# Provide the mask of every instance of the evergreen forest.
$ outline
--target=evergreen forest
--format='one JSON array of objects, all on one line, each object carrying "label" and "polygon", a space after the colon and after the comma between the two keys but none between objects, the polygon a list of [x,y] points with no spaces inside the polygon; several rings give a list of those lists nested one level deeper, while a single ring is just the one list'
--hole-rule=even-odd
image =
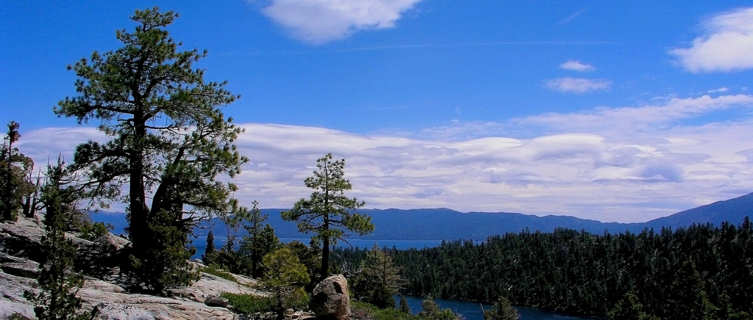
[{"label": "evergreen forest", "polygon": [[[638,319],[660,318],[665,319],[749,319],[753,311],[753,225],[747,219],[739,226],[726,223],[717,228],[710,225],[695,225],[685,229],[672,230],[668,228],[657,231],[649,229],[640,233],[604,234],[599,235],[560,228],[553,233],[523,232],[491,237],[480,243],[469,241],[443,242],[440,247],[404,250],[386,249],[406,280],[402,293],[408,295],[493,303],[500,297],[507,297],[513,305],[533,307],[566,314],[620,319],[622,309],[630,309]],[[335,255],[342,266],[357,265],[367,254],[362,248],[339,249]]]}]

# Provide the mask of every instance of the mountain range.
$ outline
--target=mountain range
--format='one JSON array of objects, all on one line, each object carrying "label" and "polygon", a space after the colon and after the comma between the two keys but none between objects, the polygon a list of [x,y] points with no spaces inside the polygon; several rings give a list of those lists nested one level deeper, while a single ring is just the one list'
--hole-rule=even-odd
[{"label": "mountain range", "polygon": [[[363,209],[358,212],[370,215],[375,226],[375,232],[365,236],[352,236],[352,238],[371,240],[455,240],[460,239],[483,240],[490,236],[526,230],[533,231],[550,232],[557,228],[565,228],[597,233],[639,232],[647,228],[658,230],[666,227],[675,229],[689,226],[693,224],[707,224],[719,225],[725,221],[735,224],[741,223],[746,216],[753,215],[753,193],[739,197],[718,202],[683,211],[664,217],[640,223],[609,223],[569,216],[552,215],[542,216],[503,212],[490,213],[486,212],[471,212],[465,213],[443,208],[431,209]],[[309,236],[299,233],[295,222],[283,221],[279,213],[285,209],[263,209],[263,213],[269,216],[267,222],[274,227],[279,238],[306,238]],[[125,214],[101,212],[91,214],[93,220],[113,224],[115,233],[123,233],[126,225]],[[194,233],[201,238],[211,228],[217,236],[221,237],[228,233],[228,229],[218,218],[202,223]]]},{"label": "mountain range", "polygon": [[[753,215],[753,192],[743,196],[706,205],[683,211],[664,217],[640,223],[629,223],[607,222],[558,215],[538,216],[519,213],[503,212],[469,212],[465,213],[445,208],[431,209],[363,209],[358,212],[370,215],[375,227],[373,233],[363,236],[352,236],[352,238],[371,240],[455,240],[459,239],[476,240],[483,240],[490,236],[526,230],[533,231],[550,232],[557,228],[583,230],[593,233],[639,232],[648,228],[656,230],[667,227],[673,229],[687,227],[693,224],[709,224],[718,225],[726,221],[738,225],[746,216]],[[267,223],[271,224],[280,238],[308,238],[299,232],[296,223],[282,220],[280,213],[283,209],[263,209],[262,213],[269,215]],[[112,224],[116,233],[123,233],[126,225],[125,215],[121,213],[100,212],[91,214],[92,220]],[[218,218],[202,223],[196,230],[196,235],[200,237],[212,229],[216,236],[224,236],[229,230]]]}]

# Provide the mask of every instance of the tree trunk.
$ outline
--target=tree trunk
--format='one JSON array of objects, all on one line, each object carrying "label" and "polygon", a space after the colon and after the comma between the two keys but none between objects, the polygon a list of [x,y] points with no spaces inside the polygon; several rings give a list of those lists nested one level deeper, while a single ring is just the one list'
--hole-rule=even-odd
[{"label": "tree trunk", "polygon": [[[330,247],[330,241],[329,236],[325,234],[322,238],[322,263],[320,273],[321,280],[325,279],[328,275],[328,270]],[[328,215],[329,214],[325,213],[323,218],[324,222],[324,228],[325,232],[329,230],[329,222]]]},{"label": "tree trunk", "polygon": [[145,119],[139,114],[134,116],[135,143],[136,145],[133,151],[129,156],[130,174],[129,195],[130,199],[129,214],[130,220],[128,232],[136,252],[147,243],[142,243],[142,239],[146,236],[147,228],[147,220],[148,208],[146,202],[144,180],[144,157],[143,142],[146,137]]},{"label": "tree trunk", "polygon": [[12,139],[9,143],[6,156],[5,160],[7,166],[5,169],[6,174],[4,178],[6,181],[6,189],[2,191],[2,200],[5,204],[1,207],[3,212],[0,212],[1,218],[0,220],[10,220],[13,216],[12,212],[11,205],[13,194],[11,179],[11,172],[12,150]]}]

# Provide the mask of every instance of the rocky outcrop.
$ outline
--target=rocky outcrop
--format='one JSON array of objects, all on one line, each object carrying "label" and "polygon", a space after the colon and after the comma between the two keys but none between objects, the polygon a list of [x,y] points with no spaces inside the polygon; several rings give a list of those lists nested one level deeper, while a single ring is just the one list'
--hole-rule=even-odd
[{"label": "rocky outcrop", "polygon": [[[96,307],[100,313],[98,319],[223,319],[229,320],[238,318],[235,314],[226,308],[206,305],[201,301],[196,301],[186,297],[160,297],[142,294],[134,294],[128,293],[120,286],[99,279],[87,278],[77,294],[83,301],[84,308],[89,309]],[[12,314],[17,313],[30,318],[34,317],[33,307],[24,297],[24,291],[38,292],[36,279],[18,276],[0,271],[0,319],[8,318]],[[230,285],[228,280],[202,277],[199,287],[189,287],[185,289],[194,292],[199,292],[201,288],[212,288],[213,292],[220,288],[227,288],[237,293],[247,293],[258,292],[252,288],[245,289]]]},{"label": "rocky outcrop", "polygon": [[[190,286],[168,290],[172,295],[203,303],[209,297],[213,297],[220,296],[224,293],[241,294],[248,294],[258,296],[269,296],[269,293],[255,289],[257,282],[252,279],[238,275],[233,275],[236,281],[232,281],[206,273],[201,273],[201,278]],[[200,269],[203,265],[197,264]]]},{"label": "rocky outcrop", "polygon": [[[84,309],[92,309],[96,307],[99,312],[98,319],[221,319],[234,320],[240,317],[227,308],[226,300],[216,303],[223,292],[266,296],[270,294],[255,289],[256,280],[233,274],[235,282],[202,272],[200,279],[189,286],[170,290],[172,296],[166,297],[129,293],[114,280],[117,276],[117,270],[113,269],[105,276],[95,275],[86,277],[83,287],[76,293],[83,301]],[[5,319],[16,313],[28,318],[34,318],[33,305],[23,297],[25,291],[38,292],[36,277],[39,267],[38,263],[41,241],[44,231],[42,224],[37,220],[20,217],[17,222],[7,223],[0,223],[0,319]],[[94,242],[79,238],[72,233],[65,236],[76,244],[80,255],[95,255],[101,253],[102,247],[114,253],[128,245],[127,240],[113,235],[108,235]],[[209,297],[216,300],[205,303]]]},{"label": "rocky outcrop", "polygon": [[319,319],[345,320],[350,318],[350,303],[347,279],[342,275],[334,275],[326,278],[317,284],[313,291],[311,301],[311,308]]},{"label": "rocky outcrop", "polygon": [[0,319],[7,319],[13,314],[17,313],[28,318],[33,318],[34,316],[33,306],[23,297],[25,291],[39,292],[36,288],[37,284],[36,280],[23,277],[17,276],[0,271]]},{"label": "rocky outcrop", "polygon": [[85,306],[91,308],[96,307],[99,312],[98,319],[145,319],[174,319],[178,320],[201,319],[221,319],[232,320],[236,318],[236,314],[225,308],[211,307],[199,302],[169,297],[163,297],[141,294],[130,294],[123,292],[110,292],[92,288],[86,283],[83,288],[78,292],[78,296],[83,299]]},{"label": "rocky outcrop", "polygon": [[[45,233],[44,226],[40,215],[33,218],[20,217],[14,222],[0,222],[0,251],[8,256],[13,256],[38,261],[42,258],[42,239]],[[117,260],[116,254],[129,244],[129,240],[107,233],[95,241],[90,241],[79,237],[73,233],[66,233],[66,239],[70,240],[77,248],[76,267],[90,273],[104,274],[112,270],[111,263]]]},{"label": "rocky outcrop", "polygon": [[31,278],[35,278],[38,274],[39,264],[33,260],[21,258],[13,256],[0,252],[0,268],[6,273],[22,277]]},{"label": "rocky outcrop", "polygon": [[28,219],[20,216],[16,222],[6,222],[0,223],[0,251],[13,256],[29,258],[33,260],[39,260],[41,257],[41,240],[44,235],[44,230],[38,219]]}]

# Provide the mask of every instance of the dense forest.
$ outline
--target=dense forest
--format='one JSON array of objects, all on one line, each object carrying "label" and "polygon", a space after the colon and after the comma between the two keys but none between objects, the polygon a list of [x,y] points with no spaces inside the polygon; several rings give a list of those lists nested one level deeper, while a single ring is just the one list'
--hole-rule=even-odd
[{"label": "dense forest", "polygon": [[[551,233],[527,232],[491,237],[481,244],[468,241],[444,242],[440,247],[417,250],[387,250],[407,282],[402,294],[493,303],[498,297],[507,297],[514,305],[535,307],[563,313],[600,317],[621,318],[620,313],[629,310],[639,313],[641,318],[684,319],[720,319],[749,318],[753,311],[753,227],[747,217],[740,226],[725,223],[717,228],[710,225],[692,226],[686,229],[653,231],[649,229],[638,234],[630,233],[600,235],[563,229]],[[340,249],[335,255],[341,266],[356,265],[365,254],[363,249]]]}]

